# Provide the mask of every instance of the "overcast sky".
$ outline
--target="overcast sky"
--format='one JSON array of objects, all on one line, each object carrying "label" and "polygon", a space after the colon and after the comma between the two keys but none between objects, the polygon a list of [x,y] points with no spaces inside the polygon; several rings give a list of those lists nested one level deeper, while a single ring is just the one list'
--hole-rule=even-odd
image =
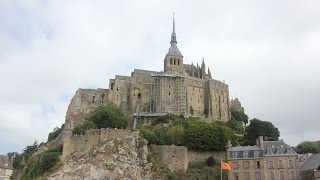
[{"label": "overcast sky", "polygon": [[172,12],[176,12],[176,27],[178,46],[184,57],[184,63],[200,62],[203,56],[215,79],[225,81],[229,86],[231,98],[238,97],[250,118],[257,118],[271,122],[280,129],[281,138],[293,146],[304,140],[320,140],[320,121],[319,116],[320,104],[320,1],[316,0],[266,0],[262,1],[238,0],[223,1],[219,0],[196,1],[178,0],[119,0],[113,1],[97,0],[93,1],[77,0],[0,0],[0,155],[14,150],[20,152],[25,146],[31,144],[34,140],[45,141],[49,132],[56,126],[61,126],[65,119],[65,114],[69,103],[78,88],[107,88],[109,79],[117,74],[129,75],[134,68],[163,71],[163,60],[168,50],[172,25]]}]

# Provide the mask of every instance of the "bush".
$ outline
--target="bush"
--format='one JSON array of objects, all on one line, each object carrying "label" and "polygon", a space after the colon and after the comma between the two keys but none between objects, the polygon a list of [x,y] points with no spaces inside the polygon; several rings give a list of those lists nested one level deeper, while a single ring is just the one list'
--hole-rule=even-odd
[{"label": "bush", "polygon": [[208,166],[212,167],[213,166],[216,164],[215,158],[213,157],[209,157],[206,162]]},{"label": "bush", "polygon": [[179,179],[177,174],[174,172],[169,172],[167,176],[168,180],[178,180]]},{"label": "bush", "polygon": [[127,123],[126,120],[125,115],[121,108],[111,103],[107,103],[107,104],[97,107],[90,115],[87,119],[87,120],[91,121],[95,124],[97,128],[117,128],[122,129],[126,128]]},{"label": "bush", "polygon": [[225,150],[227,143],[229,139],[233,144],[237,144],[236,140],[237,140],[235,135],[233,131],[229,128],[224,125],[220,125],[219,123],[211,123],[213,124],[197,122],[199,123],[192,123],[189,128],[185,130],[184,137],[184,143],[188,148],[198,150],[206,150],[221,151]]},{"label": "bush", "polygon": [[94,129],[96,128],[96,124],[94,122],[86,120],[84,123],[78,126],[73,129],[73,134],[79,134],[77,135],[84,134],[85,134],[85,131],[90,129]]},{"label": "bush", "polygon": [[175,120],[176,118],[176,116],[174,115],[168,114],[163,116],[157,117],[153,122],[152,120],[152,125],[154,126],[158,124],[162,124],[169,123],[171,121]]},{"label": "bush", "polygon": [[59,133],[60,134],[62,130],[62,128],[60,128],[56,127],[53,131],[54,132],[49,133],[48,138],[47,142],[48,140],[48,142],[53,140],[58,137]]},{"label": "bush", "polygon": [[45,153],[44,153],[40,159],[40,163],[39,164],[42,170],[42,172],[46,172],[50,170],[50,169],[56,165],[59,160],[59,152],[47,152]]},{"label": "bush", "polygon": [[59,162],[59,156],[61,153],[56,149],[51,149],[53,150],[49,150],[43,153],[39,159],[35,160],[31,160],[27,163],[24,175],[23,174],[22,180],[25,180],[36,179],[41,176],[46,172],[50,172],[55,165]]}]

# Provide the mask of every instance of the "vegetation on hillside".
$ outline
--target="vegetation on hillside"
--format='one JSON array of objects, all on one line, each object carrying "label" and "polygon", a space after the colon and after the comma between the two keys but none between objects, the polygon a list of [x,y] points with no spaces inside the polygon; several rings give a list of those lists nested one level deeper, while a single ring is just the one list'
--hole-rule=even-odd
[{"label": "vegetation on hillside", "polygon": [[63,126],[62,124],[61,128],[57,127],[55,127],[51,133],[49,133],[47,142],[51,141],[57,138],[62,131],[63,127]]},{"label": "vegetation on hillside", "polygon": [[260,136],[262,136],[269,141],[275,141],[279,140],[280,134],[279,130],[270,122],[268,121],[262,121],[258,119],[254,118],[255,119],[250,120],[250,124],[246,127],[245,132],[244,141],[244,145],[255,145],[256,141],[256,137],[257,138]]},{"label": "vegetation on hillside", "polygon": [[23,173],[22,180],[26,180],[35,179],[42,176],[46,173],[52,171],[54,167],[58,164],[59,160],[59,155],[61,155],[62,151],[62,147],[58,149],[53,149],[49,150],[37,155],[33,155],[37,150],[39,146],[36,140],[33,144],[26,146],[21,154],[15,153],[14,152],[15,157],[13,160],[13,168],[16,170],[21,170]]},{"label": "vegetation on hillside", "polygon": [[106,128],[115,128],[122,129],[126,128],[127,124],[127,118],[125,114],[121,108],[110,102],[110,103],[105,104],[98,107],[91,113],[85,118],[85,122],[75,128],[73,131],[74,134],[84,134],[85,130],[99,128],[97,129]]},{"label": "vegetation on hillside", "polygon": [[300,143],[293,149],[298,153],[301,154],[311,153],[315,154],[320,153],[320,145],[314,142],[309,141],[305,141]]},{"label": "vegetation on hillside", "polygon": [[151,126],[146,125],[139,127],[141,136],[148,140],[150,144],[165,145],[184,145],[190,149],[199,150],[208,150],[221,151],[225,150],[226,145],[229,139],[234,145],[238,144],[238,140],[235,134],[235,132],[224,123],[219,122],[209,123],[201,122],[200,119],[192,117],[186,118],[180,116],[168,115],[166,116],[160,117],[153,121]]},{"label": "vegetation on hillside", "polygon": [[239,111],[231,108],[230,110],[231,114],[231,120],[242,122],[245,122],[243,123],[248,124],[248,117],[243,111]]}]

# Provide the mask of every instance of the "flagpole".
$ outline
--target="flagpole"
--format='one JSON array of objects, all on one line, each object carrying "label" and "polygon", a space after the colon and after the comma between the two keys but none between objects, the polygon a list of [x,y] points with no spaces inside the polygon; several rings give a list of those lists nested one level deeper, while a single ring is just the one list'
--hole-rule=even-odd
[{"label": "flagpole", "polygon": [[221,171],[220,169],[221,175],[221,177],[220,175],[221,179],[222,180],[222,159],[220,159],[220,167]]}]

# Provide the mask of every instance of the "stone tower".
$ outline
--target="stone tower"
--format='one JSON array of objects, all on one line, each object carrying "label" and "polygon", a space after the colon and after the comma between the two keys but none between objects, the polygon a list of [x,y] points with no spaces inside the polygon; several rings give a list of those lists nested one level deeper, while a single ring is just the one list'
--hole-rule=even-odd
[{"label": "stone tower", "polygon": [[164,70],[166,73],[179,74],[183,74],[184,72],[183,57],[177,46],[177,42],[175,30],[175,20],[173,16],[173,28],[171,36],[171,39],[170,43],[171,45],[168,52],[165,57],[164,62]]}]

